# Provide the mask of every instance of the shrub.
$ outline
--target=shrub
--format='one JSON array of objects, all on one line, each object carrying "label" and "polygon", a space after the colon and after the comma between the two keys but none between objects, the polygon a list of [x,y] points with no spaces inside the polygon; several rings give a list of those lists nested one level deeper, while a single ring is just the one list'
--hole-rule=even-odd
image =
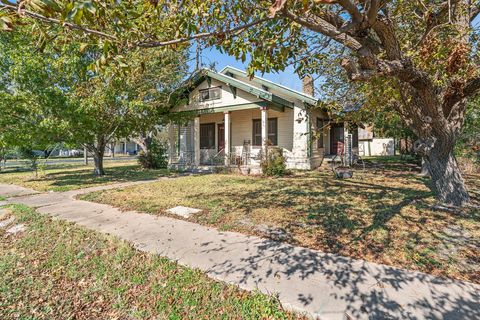
[{"label": "shrub", "polygon": [[36,154],[34,150],[26,147],[19,147],[17,151],[18,156],[22,159],[24,159],[28,160],[28,164],[29,168],[35,171],[35,175],[38,179],[38,160],[39,156]]},{"label": "shrub", "polygon": [[150,144],[147,152],[142,150],[139,154],[138,161],[143,168],[148,169],[155,169],[166,168],[168,164],[167,155],[167,149],[161,144],[157,141],[153,140]]},{"label": "shrub", "polygon": [[267,154],[265,158],[261,163],[262,171],[264,175],[269,176],[282,176],[287,173],[286,166],[286,160],[283,154],[282,149],[278,148],[274,148],[272,149],[268,149]]}]

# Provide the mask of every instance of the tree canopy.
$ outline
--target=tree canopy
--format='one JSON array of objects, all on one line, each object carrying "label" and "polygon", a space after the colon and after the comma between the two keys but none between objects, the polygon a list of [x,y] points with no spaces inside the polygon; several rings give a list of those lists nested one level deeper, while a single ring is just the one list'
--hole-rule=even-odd
[{"label": "tree canopy", "polygon": [[[141,52],[133,50],[124,53],[124,57],[130,63],[120,68],[118,64],[104,65],[100,74],[95,66],[104,52],[99,50],[97,46],[82,46],[75,42],[49,45],[32,51],[32,34],[25,28],[21,28],[12,33],[0,34],[0,61],[2,77],[0,95],[1,128],[0,135],[3,141],[11,146],[23,146],[28,145],[33,149],[42,149],[41,144],[50,144],[54,142],[66,142],[72,145],[85,146],[97,160],[101,160],[106,146],[116,138],[123,138],[149,131],[157,125],[165,122],[170,108],[169,95],[184,77],[186,72],[186,52],[182,50],[154,50],[147,56]],[[103,174],[103,168],[98,168],[98,173]]]}]

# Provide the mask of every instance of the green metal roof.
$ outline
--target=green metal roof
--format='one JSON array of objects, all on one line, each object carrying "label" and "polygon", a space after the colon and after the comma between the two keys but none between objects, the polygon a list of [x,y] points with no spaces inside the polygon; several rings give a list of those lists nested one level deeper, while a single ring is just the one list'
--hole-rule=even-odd
[{"label": "green metal roof", "polygon": [[[292,89],[287,87],[265,79],[260,77],[255,76],[252,80],[267,87],[273,88],[281,92],[290,97],[298,99],[305,103],[315,106],[319,103],[319,99],[309,95]],[[230,73],[231,74],[243,77],[247,77],[246,72],[240,70],[233,67],[227,66],[219,72],[226,75]]]}]

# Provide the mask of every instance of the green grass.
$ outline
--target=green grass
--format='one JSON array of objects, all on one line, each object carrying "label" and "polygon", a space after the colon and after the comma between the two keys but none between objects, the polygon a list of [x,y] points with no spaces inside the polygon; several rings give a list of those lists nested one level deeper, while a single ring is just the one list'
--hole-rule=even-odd
[{"label": "green grass", "polygon": [[248,293],[237,288],[207,278],[202,272],[186,268],[162,258],[135,250],[128,244],[113,237],[99,234],[71,224],[43,216],[24,206],[17,205],[9,207],[18,222],[26,224],[28,231],[10,236],[0,229],[0,319],[208,319],[292,319],[301,317],[284,311],[275,298],[258,293]]},{"label": "green grass", "polygon": [[0,196],[0,201],[5,201],[8,199],[4,197],[5,196]]},{"label": "green grass", "polygon": [[[297,245],[389,265],[480,283],[480,253],[477,249],[480,245],[480,211],[472,209],[464,209],[454,213],[436,209],[434,196],[428,186],[428,180],[416,174],[418,168],[415,163],[401,161],[368,159],[369,163],[366,172],[356,171],[353,179],[343,180],[335,179],[331,171],[297,173],[291,176],[280,178],[263,178],[221,174],[201,176],[192,176],[85,195],[82,199],[110,204],[126,210],[137,210],[157,215],[167,215],[166,209],[180,205],[203,209],[201,213],[191,216],[190,221],[219,228],[276,239]],[[447,233],[449,227],[457,227],[465,233],[465,239],[455,244],[456,250],[450,255],[449,250],[456,237]],[[465,175],[470,190],[480,190],[480,175]],[[474,199],[478,205],[480,199]],[[278,231],[272,234],[269,230]]]},{"label": "green grass", "polygon": [[135,161],[121,162],[115,162],[105,163],[106,176],[97,177],[93,175],[93,167],[78,165],[72,166],[48,167],[44,171],[40,171],[37,178],[34,172],[29,171],[25,172],[14,172],[0,173],[0,183],[14,184],[34,189],[38,191],[65,191],[113,183],[154,179],[172,174],[168,170],[164,169],[156,170],[143,170]]}]

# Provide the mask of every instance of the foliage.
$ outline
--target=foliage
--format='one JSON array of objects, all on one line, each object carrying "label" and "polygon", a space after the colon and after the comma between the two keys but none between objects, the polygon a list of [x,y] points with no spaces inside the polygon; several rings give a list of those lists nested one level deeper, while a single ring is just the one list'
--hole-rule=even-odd
[{"label": "foliage", "polygon": [[465,124],[461,135],[457,145],[457,152],[462,156],[469,158],[475,162],[476,162],[480,169],[480,111],[478,108],[479,98],[469,103],[466,115]]},{"label": "foliage", "polygon": [[267,153],[264,160],[262,160],[261,165],[263,174],[267,176],[282,176],[287,173],[286,166],[286,160],[283,154],[283,150],[279,148],[267,148]]},{"label": "foliage", "polygon": [[[2,126],[0,133],[8,143],[20,145],[37,141],[38,149],[45,150],[47,144],[60,141],[72,144],[85,146],[97,158],[103,158],[104,149],[113,139],[138,135],[151,130],[158,124],[166,122],[169,110],[169,95],[182,79],[186,71],[186,52],[182,50],[153,50],[148,56],[137,50],[125,52],[124,58],[129,60],[128,74],[125,70],[119,72],[115,66],[105,66],[102,73],[96,73],[93,66],[103,53],[95,47],[83,47],[77,43],[45,46],[40,53],[32,50],[32,35],[24,28],[19,28],[16,32],[0,35],[2,49],[0,55],[3,76],[1,82],[5,90],[0,92],[0,110],[5,112],[6,116],[0,119]],[[104,173],[100,167],[95,172]],[[100,166],[102,161],[96,161]]]},{"label": "foliage", "polygon": [[148,169],[156,169],[167,168],[168,163],[167,152],[167,148],[155,139],[149,144],[148,152],[143,150],[139,152],[138,161],[143,168]]}]

